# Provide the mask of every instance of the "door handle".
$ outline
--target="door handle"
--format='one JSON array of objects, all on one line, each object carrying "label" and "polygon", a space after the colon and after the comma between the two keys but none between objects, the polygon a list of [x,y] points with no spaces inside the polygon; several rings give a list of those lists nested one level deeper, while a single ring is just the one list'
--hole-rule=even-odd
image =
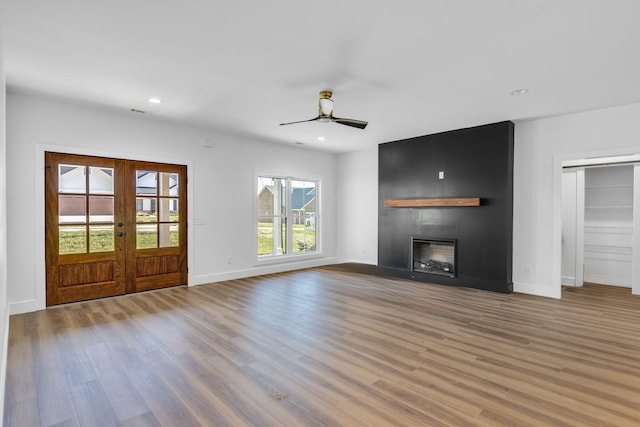
[{"label": "door handle", "polygon": [[124,233],[122,232],[118,232],[117,235],[119,237],[123,237],[124,235]]}]

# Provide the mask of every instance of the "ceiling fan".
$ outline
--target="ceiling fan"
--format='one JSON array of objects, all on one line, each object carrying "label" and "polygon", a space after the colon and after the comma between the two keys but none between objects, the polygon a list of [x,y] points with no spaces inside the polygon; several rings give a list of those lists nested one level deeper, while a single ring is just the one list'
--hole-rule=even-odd
[{"label": "ceiling fan", "polygon": [[318,116],[312,119],[292,122],[285,123],[281,123],[280,126],[314,121],[323,122],[333,122],[356,128],[363,129],[367,126],[368,122],[359,120],[334,117],[333,114],[333,106],[334,102],[331,98],[332,94],[332,90],[325,90],[320,92]]}]

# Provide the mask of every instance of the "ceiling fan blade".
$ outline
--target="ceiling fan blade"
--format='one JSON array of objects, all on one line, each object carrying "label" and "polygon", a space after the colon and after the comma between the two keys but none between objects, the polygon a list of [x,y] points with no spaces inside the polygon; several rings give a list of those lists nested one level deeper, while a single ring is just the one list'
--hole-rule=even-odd
[{"label": "ceiling fan blade", "polygon": [[368,125],[368,122],[354,119],[336,118],[334,116],[334,122],[356,128],[363,129]]},{"label": "ceiling fan blade", "polygon": [[280,126],[287,125],[302,123],[314,121],[316,121],[321,117],[319,116],[308,120],[297,121],[285,123],[281,123]]}]

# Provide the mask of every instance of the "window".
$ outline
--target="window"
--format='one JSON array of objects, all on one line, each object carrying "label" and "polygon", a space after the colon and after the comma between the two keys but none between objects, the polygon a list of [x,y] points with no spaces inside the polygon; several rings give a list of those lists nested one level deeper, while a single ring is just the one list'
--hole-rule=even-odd
[{"label": "window", "polygon": [[137,249],[148,249],[179,246],[179,222],[178,199],[179,182],[177,173],[142,170],[136,170],[136,245]]},{"label": "window", "polygon": [[313,253],[318,252],[318,193],[319,185],[318,181],[298,179],[286,177],[257,176],[257,197],[256,206],[257,228],[257,248],[258,258]]}]

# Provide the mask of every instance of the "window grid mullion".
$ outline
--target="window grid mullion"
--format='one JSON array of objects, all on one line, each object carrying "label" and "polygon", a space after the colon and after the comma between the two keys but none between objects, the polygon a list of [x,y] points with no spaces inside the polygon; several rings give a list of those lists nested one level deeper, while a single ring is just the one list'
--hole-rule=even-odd
[{"label": "window grid mullion", "polygon": [[286,206],[285,210],[286,220],[286,243],[287,253],[293,253],[293,247],[292,245],[293,241],[292,237],[293,231],[292,225],[293,221],[291,215],[292,210],[291,207],[292,200],[291,193],[291,178],[287,176],[285,190],[286,194]]}]

